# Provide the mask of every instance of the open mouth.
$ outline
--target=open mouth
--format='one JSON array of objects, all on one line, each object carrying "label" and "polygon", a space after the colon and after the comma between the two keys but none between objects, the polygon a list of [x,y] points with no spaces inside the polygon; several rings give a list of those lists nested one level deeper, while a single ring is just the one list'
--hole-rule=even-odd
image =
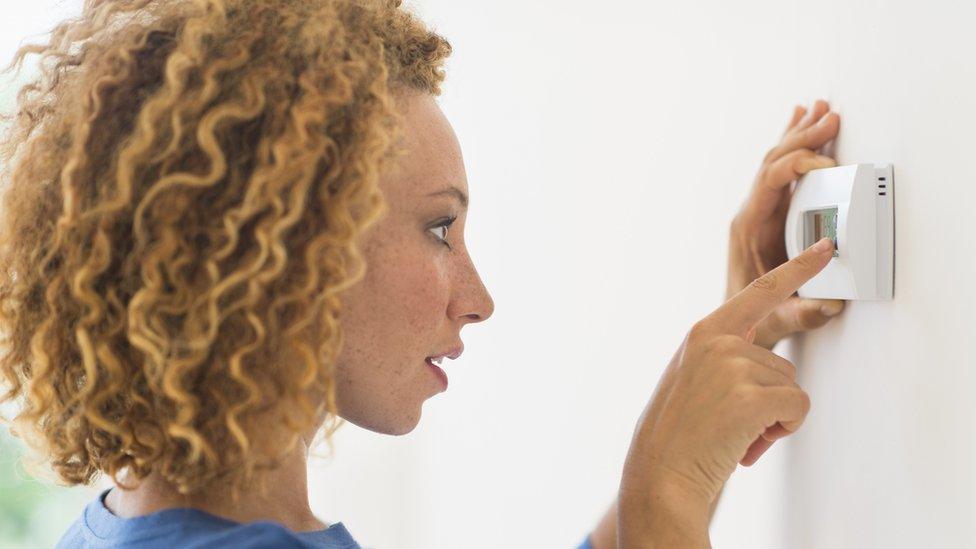
[{"label": "open mouth", "polygon": [[440,380],[444,390],[446,391],[448,384],[448,379],[446,373],[438,364],[443,360],[443,357],[433,358],[429,357],[425,359],[426,364],[431,368],[434,373]]}]

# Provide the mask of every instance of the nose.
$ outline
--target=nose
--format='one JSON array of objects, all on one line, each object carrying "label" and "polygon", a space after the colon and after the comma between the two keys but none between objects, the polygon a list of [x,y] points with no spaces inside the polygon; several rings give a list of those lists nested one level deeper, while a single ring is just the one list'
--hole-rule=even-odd
[{"label": "nose", "polygon": [[469,256],[465,262],[465,267],[461,269],[455,286],[457,290],[449,311],[451,318],[456,318],[465,323],[484,322],[494,313],[494,302]]}]

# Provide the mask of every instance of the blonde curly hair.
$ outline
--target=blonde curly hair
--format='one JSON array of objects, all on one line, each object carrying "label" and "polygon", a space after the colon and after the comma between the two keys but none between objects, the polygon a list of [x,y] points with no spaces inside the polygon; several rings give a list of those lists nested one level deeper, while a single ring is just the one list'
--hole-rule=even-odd
[{"label": "blonde curly hair", "polygon": [[4,72],[21,65],[26,54],[40,54],[41,76],[19,89],[16,113],[2,117],[7,126],[0,145],[0,181],[4,186],[0,231],[0,383],[5,389],[0,402],[17,402],[13,426],[64,484],[89,484],[100,471],[122,485],[119,475],[126,470],[140,480],[154,471],[186,495],[219,481],[245,487],[292,450],[303,434],[325,424],[327,441],[342,422],[335,407],[335,363],[342,344],[340,293],[362,278],[365,267],[356,239],[386,209],[376,180],[400,150],[402,119],[396,104],[402,90],[439,94],[451,45],[392,0],[86,0],[81,16],[56,25],[48,44],[22,46]]}]

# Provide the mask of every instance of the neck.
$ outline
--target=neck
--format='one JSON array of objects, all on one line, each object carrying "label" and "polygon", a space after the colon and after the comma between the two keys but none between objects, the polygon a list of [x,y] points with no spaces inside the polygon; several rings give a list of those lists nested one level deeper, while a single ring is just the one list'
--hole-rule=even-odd
[{"label": "neck", "polygon": [[229,488],[225,486],[214,486],[191,495],[182,495],[169,483],[154,472],[141,481],[134,489],[127,490],[116,487],[109,492],[105,499],[105,506],[116,516],[127,518],[141,516],[172,508],[193,508],[240,523],[247,523],[259,520],[272,520],[295,532],[318,530],[329,526],[313,516],[308,501],[307,476],[307,447],[300,442],[293,453],[283,460],[277,469],[267,472],[267,493],[242,493],[236,503],[231,501]]}]

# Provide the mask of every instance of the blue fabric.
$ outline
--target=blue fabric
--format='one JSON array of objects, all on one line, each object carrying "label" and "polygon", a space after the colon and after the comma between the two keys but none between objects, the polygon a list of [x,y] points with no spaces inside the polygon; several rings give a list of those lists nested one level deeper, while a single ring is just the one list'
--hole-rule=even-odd
[{"label": "blue fabric", "polygon": [[577,549],[593,549],[593,547],[590,541],[590,539],[589,535],[587,535]]},{"label": "blue fabric", "polygon": [[71,525],[57,545],[57,549],[87,547],[117,547],[147,549],[203,548],[224,547],[247,548],[272,548],[361,549],[341,522],[332,525],[326,529],[308,532],[294,532],[273,521],[261,521],[245,524],[235,522],[198,510],[186,508],[168,509],[140,517],[121,518],[111,513],[104,505],[104,498],[109,490],[105,490],[93,501],[88,504],[79,518]]}]

